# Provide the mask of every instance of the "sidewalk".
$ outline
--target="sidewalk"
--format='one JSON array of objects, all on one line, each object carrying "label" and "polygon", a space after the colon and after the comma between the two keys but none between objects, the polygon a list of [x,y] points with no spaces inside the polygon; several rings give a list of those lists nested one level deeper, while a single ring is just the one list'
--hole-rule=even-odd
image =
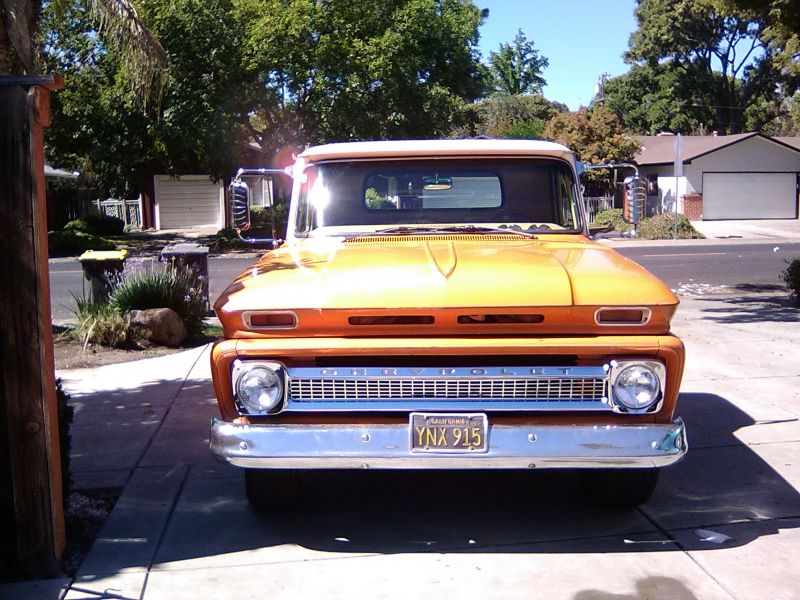
[{"label": "sidewalk", "polygon": [[619,234],[615,232],[611,234],[602,234],[596,239],[601,243],[614,247],[635,245],[645,247],[651,247],[675,244],[679,245],[714,246],[721,245],[752,244],[769,242],[775,244],[800,242],[800,220],[796,219],[774,220],[732,220],[710,221],[691,221],[694,228],[705,236],[705,239],[661,240],[646,240]]},{"label": "sidewalk", "polygon": [[683,299],[673,328],[686,342],[688,359],[678,411],[687,422],[691,450],[683,462],[664,472],[654,498],[639,510],[615,513],[583,503],[573,475],[555,472],[415,474],[397,472],[329,473],[303,479],[306,491],[296,511],[259,517],[247,507],[241,470],[215,462],[207,448],[207,431],[217,407],[210,382],[207,346],[156,359],[59,373],[76,409],[72,435],[72,464],[76,489],[122,485],[124,491],[75,579],[0,585],[1,598],[268,598],[394,598],[414,596],[593,598],[796,598],[800,577],[794,558],[800,551],[800,315],[783,297],[737,294]]}]

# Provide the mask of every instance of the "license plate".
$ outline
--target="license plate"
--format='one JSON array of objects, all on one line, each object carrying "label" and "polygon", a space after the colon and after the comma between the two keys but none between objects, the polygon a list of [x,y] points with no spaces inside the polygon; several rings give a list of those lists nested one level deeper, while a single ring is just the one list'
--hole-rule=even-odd
[{"label": "license plate", "polygon": [[482,414],[410,413],[411,452],[473,453],[486,452],[488,448],[487,439],[487,416]]}]

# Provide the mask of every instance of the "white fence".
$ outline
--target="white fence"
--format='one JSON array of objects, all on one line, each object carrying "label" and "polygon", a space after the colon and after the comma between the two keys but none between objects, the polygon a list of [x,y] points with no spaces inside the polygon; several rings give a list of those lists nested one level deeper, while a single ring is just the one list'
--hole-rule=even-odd
[{"label": "white fence", "polygon": [[111,198],[104,200],[98,200],[87,201],[84,207],[84,214],[93,213],[98,214],[103,214],[121,219],[124,223],[127,230],[136,230],[142,228],[142,199],[140,195],[137,199],[115,199]]},{"label": "white fence", "polygon": [[599,212],[613,208],[614,200],[613,196],[609,196],[605,197],[584,197],[586,206],[587,216],[589,223],[592,223]]}]

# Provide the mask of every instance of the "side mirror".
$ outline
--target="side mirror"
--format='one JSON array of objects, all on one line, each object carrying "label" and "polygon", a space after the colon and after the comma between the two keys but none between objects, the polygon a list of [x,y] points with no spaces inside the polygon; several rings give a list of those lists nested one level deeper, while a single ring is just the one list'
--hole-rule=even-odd
[{"label": "side mirror", "polygon": [[640,222],[644,214],[646,195],[646,189],[641,179],[635,175],[625,179],[626,192],[625,209],[623,212],[623,217],[626,222],[636,225]]},{"label": "side mirror", "polygon": [[233,180],[229,187],[231,225],[237,230],[244,231],[250,228],[251,222],[250,216],[249,195],[249,189],[246,183],[240,180]]}]

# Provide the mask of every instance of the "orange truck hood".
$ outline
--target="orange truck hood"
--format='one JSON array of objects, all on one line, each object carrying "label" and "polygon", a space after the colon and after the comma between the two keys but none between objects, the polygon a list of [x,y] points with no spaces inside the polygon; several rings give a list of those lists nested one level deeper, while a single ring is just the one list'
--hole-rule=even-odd
[{"label": "orange truck hood", "polygon": [[561,315],[572,314],[577,307],[616,306],[664,307],[668,321],[678,301],[663,283],[637,264],[608,248],[576,235],[546,235],[536,239],[502,235],[400,236],[314,239],[301,241],[266,254],[252,267],[240,275],[218,298],[214,306],[229,337],[242,327],[242,314],[246,311],[293,311],[297,313],[335,311],[445,311],[449,309],[498,309],[562,308]]}]

